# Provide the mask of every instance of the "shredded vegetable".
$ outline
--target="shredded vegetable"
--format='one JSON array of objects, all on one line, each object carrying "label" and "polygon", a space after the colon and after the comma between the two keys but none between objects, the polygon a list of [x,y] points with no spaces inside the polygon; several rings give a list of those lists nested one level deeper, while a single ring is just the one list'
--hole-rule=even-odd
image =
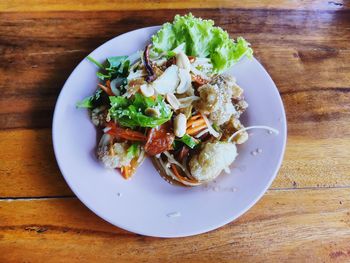
[{"label": "shredded vegetable", "polygon": [[107,168],[118,169],[125,180],[131,178],[146,157],[152,157],[164,176],[187,186],[195,186],[211,181],[223,171],[229,172],[229,166],[235,159],[237,154],[236,143],[244,143],[248,136],[241,136],[240,141],[232,139],[244,131],[255,128],[262,128],[278,133],[275,129],[265,126],[252,126],[244,128],[239,118],[248,107],[243,95],[243,90],[237,86],[235,78],[222,73],[244,56],[250,57],[253,53],[249,43],[239,36],[236,40],[231,39],[226,31],[214,25],[214,21],[201,19],[189,14],[182,16],[177,15],[172,23],[166,23],[151,37],[151,43],[144,47],[143,51],[139,50],[129,55],[108,57],[103,62],[90,56],[86,58],[98,68],[96,75],[98,79],[97,88],[94,94],[77,103],[76,107],[89,109],[92,123],[103,132],[97,148],[97,157]]},{"label": "shredded vegetable", "polygon": [[230,136],[228,140],[229,142],[233,140],[232,139],[240,133],[251,129],[264,129],[272,132],[276,134],[279,134],[279,131],[271,127],[267,126],[261,126],[255,125],[257,126],[251,126],[243,128],[235,132]]}]

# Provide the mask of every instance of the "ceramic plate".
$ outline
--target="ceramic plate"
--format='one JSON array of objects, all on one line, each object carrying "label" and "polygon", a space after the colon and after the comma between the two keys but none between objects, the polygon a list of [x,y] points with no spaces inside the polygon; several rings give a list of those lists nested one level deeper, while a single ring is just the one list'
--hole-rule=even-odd
[{"label": "ceramic plate", "polygon": [[[258,125],[267,125],[280,131],[278,135],[268,133],[266,130],[251,130],[248,142],[238,147],[239,156],[231,167],[231,174],[223,174],[214,182],[208,185],[190,188],[171,185],[161,178],[148,158],[130,180],[124,180],[116,170],[108,170],[96,159],[95,148],[98,142],[97,131],[91,122],[87,110],[75,109],[76,102],[94,93],[98,81],[95,74],[97,69],[91,62],[84,60],[76,67],[66,82],[58,98],[53,119],[53,142],[56,158],[62,173],[70,187],[79,199],[97,215],[114,225],[129,231],[144,235],[162,237],[178,237],[200,234],[220,227],[232,221],[244,213],[259,200],[275,178],[282,161],[286,140],[286,120],[283,105],[275,84],[260,63],[255,59],[244,59],[227,71],[236,77],[238,83],[244,90],[249,107],[242,117],[242,121],[245,126]],[[105,43],[89,55],[101,62],[111,56],[131,54],[138,50],[142,50],[159,27],[148,27],[123,34]]]}]

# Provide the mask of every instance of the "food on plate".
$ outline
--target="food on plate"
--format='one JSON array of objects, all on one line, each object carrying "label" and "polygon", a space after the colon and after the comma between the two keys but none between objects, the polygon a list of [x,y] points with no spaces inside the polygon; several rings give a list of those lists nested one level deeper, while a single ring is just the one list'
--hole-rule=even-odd
[{"label": "food on plate", "polygon": [[234,42],[225,30],[215,26],[213,21],[194,17],[191,13],[184,16],[177,15],[172,23],[167,23],[152,37],[151,42],[143,51],[138,51],[128,56],[109,57],[103,64],[90,57],[86,58],[101,69],[96,73],[100,81],[94,94],[77,103],[77,107],[90,109],[91,122],[104,132],[97,147],[97,157],[107,168],[120,169],[122,176],[126,179],[131,177],[147,156],[151,157],[161,174],[171,180],[187,186],[195,186],[214,180],[223,170],[228,171],[238,154],[236,145],[248,141],[247,130],[251,128],[270,128],[263,126],[253,126],[245,128],[239,119],[249,105],[244,99],[244,92],[233,77],[224,72],[244,56],[252,57],[251,45],[240,37]]}]

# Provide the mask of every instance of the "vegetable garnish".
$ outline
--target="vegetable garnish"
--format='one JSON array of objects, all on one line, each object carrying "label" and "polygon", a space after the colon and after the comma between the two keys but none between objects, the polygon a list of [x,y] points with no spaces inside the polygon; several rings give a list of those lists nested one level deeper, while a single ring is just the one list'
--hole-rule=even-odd
[{"label": "vegetable garnish", "polygon": [[190,12],[188,15],[181,16],[177,15],[175,17],[173,23],[165,23],[159,31],[152,38],[153,52],[157,54],[172,50],[181,44],[185,42],[185,53],[190,56],[201,57],[209,57],[213,65],[213,69],[215,73],[220,73],[231,67],[234,63],[238,61],[245,55],[251,57],[253,52],[248,42],[243,37],[238,37],[236,41],[230,39],[228,33],[219,27],[215,27],[213,21],[194,17]]},{"label": "vegetable garnish", "polygon": [[147,71],[148,76],[146,77],[146,81],[149,82],[153,81],[156,77],[156,76],[152,67],[152,65],[149,56],[149,52],[151,45],[150,43],[149,45],[147,45],[144,51],[143,55],[143,59],[146,71]]},{"label": "vegetable garnish", "polygon": [[102,64],[90,56],[86,58],[99,68],[97,75],[100,82],[95,94],[77,103],[77,107],[90,109],[92,122],[103,131],[97,153],[99,159],[108,168],[118,168],[125,179],[130,178],[141,164],[146,155],[152,157],[162,173],[173,180],[188,186],[196,186],[213,180],[234,161],[237,154],[236,144],[244,143],[248,138],[247,130],[257,126],[244,128],[239,118],[249,105],[244,100],[243,89],[238,86],[234,78],[222,73],[244,56],[251,57],[253,52],[248,42],[239,36],[236,40],[231,39],[226,31],[214,25],[213,21],[194,17],[191,13],[184,16],[175,16],[174,21],[163,25],[161,29],[152,36],[151,43],[146,46],[143,52],[139,50],[128,56],[116,56],[107,58]]},{"label": "vegetable garnish", "polygon": [[180,141],[182,142],[192,149],[196,147],[200,142],[200,140],[196,139],[191,136],[187,134],[185,134],[182,138],[178,139],[175,140]]},{"label": "vegetable garnish", "polygon": [[130,62],[127,58],[129,57],[127,56],[120,56],[112,57],[108,58],[106,62],[103,64],[100,63],[91,57],[89,56],[86,58],[93,63],[99,68],[100,68],[102,72],[97,72],[97,77],[102,80],[108,80],[113,79],[120,76],[126,76],[128,73]]},{"label": "vegetable garnish", "polygon": [[107,133],[116,137],[116,138],[129,140],[132,141],[146,141],[146,136],[140,132],[132,130],[128,128],[125,129],[117,126],[115,123],[112,122],[108,124],[109,129],[110,128],[107,132]]},{"label": "vegetable garnish", "polygon": [[174,141],[175,135],[170,132],[170,128],[169,124],[164,124],[160,126],[149,130],[147,138],[147,141],[144,148],[146,153],[151,156],[155,156],[156,155],[172,149],[172,145]]},{"label": "vegetable garnish", "polygon": [[76,104],[77,107],[80,108],[94,108],[94,107],[96,103],[100,98],[102,91],[103,90],[99,89],[97,90],[96,90],[95,94],[84,99]]},{"label": "vegetable garnish", "polygon": [[127,153],[127,157],[132,158],[136,157],[139,155],[140,149],[140,145],[138,143],[134,143],[128,148]]},{"label": "vegetable garnish", "polygon": [[[150,97],[146,97],[141,94],[136,93],[133,98],[127,99],[121,96],[111,96],[110,99],[111,107],[109,111],[111,117],[115,119],[120,125],[132,128],[139,127],[156,127],[168,121],[172,117],[172,112],[167,104],[165,103],[163,98],[159,95],[154,99]],[[159,112],[159,116],[150,116],[146,115],[146,109],[153,109],[158,112]]]}]

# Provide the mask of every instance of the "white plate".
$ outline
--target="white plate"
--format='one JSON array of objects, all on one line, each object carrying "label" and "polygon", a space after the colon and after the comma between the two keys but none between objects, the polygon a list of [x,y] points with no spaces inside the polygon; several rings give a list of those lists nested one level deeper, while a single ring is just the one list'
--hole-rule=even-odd
[{"label": "white plate", "polygon": [[[217,181],[207,187],[203,186],[191,188],[170,185],[161,178],[153,166],[150,160],[146,160],[131,180],[124,180],[116,170],[106,170],[95,156],[95,148],[98,140],[95,128],[89,118],[86,110],[76,109],[76,102],[94,93],[98,81],[95,74],[97,69],[91,62],[84,60],[76,67],[66,82],[61,92],[56,105],[53,122],[53,142],[56,158],[62,173],[70,187],[79,199],[96,214],[112,224],[129,231],[149,236],[166,237],[178,237],[200,234],[220,227],[239,217],[258,201],[273,181],[281,164],[286,142],[286,120],[283,105],[277,89],[269,75],[257,60],[244,59],[227,72],[236,76],[238,84],[244,89],[249,108],[243,115],[244,126],[257,125],[267,125],[279,130],[279,135],[272,135],[264,130],[253,130],[248,142],[238,147],[239,156],[232,166],[231,174],[222,174]],[[138,50],[142,50],[159,27],[148,27],[123,34],[105,43],[89,55],[101,62],[111,56],[131,54]],[[257,155],[251,155],[257,148],[263,151]]]}]

